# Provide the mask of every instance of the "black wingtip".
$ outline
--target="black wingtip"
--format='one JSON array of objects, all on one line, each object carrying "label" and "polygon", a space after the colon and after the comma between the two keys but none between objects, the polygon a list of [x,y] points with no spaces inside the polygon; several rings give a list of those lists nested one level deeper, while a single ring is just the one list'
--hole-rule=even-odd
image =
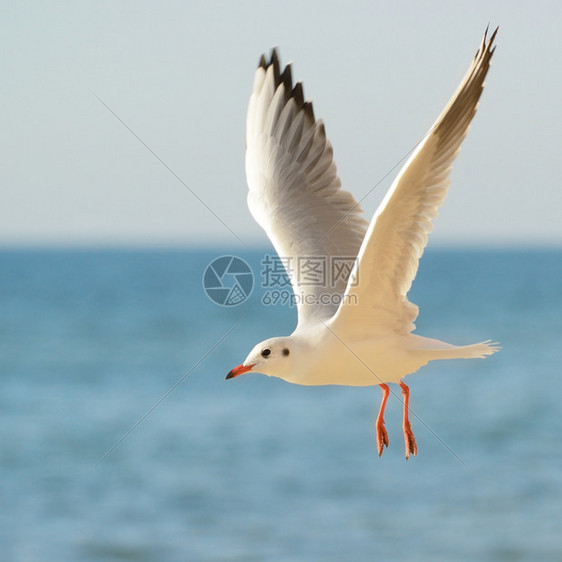
[{"label": "black wingtip", "polygon": [[[499,30],[499,24],[495,29],[490,38],[488,43],[491,47],[493,43]],[[495,45],[491,48],[491,53],[495,49]]]},{"label": "black wingtip", "polygon": [[475,55],[475,59],[482,55],[487,51],[489,52],[490,56],[494,53],[496,46],[497,45],[493,45],[494,41],[499,30],[499,26],[496,27],[489,39],[487,38],[488,34],[490,25],[489,22],[484,33],[481,44]]},{"label": "black wingtip", "polygon": [[499,30],[499,26],[497,26],[490,37],[488,41],[486,43],[486,33],[484,36],[484,44],[483,49],[487,50],[489,53],[490,57],[492,56],[495,51],[496,47],[497,46],[493,43]]},{"label": "black wingtip", "polygon": [[273,66],[273,70],[275,82],[276,85],[279,84],[280,74],[280,67],[279,58],[278,54],[277,47],[274,47],[271,52],[270,62],[270,66]]},{"label": "black wingtip", "polygon": [[316,121],[311,100],[305,101],[302,82],[298,81],[293,87],[292,66],[289,62],[281,72],[280,60],[278,47],[273,47],[268,60],[264,54],[260,58],[258,68],[262,68],[265,72],[271,67],[273,67],[274,84],[276,89],[283,83],[286,101],[292,97],[298,109],[302,109],[309,120],[314,123]]},{"label": "black wingtip", "polygon": [[287,64],[280,77],[280,83],[284,84],[285,99],[288,100],[291,96],[293,88],[292,81],[292,76],[291,63]]},{"label": "black wingtip", "polygon": [[292,91],[292,96],[295,101],[296,104],[299,109],[304,105],[304,95],[303,86],[301,81],[298,81],[295,85]]},{"label": "black wingtip", "polygon": [[305,111],[305,115],[313,122],[315,122],[315,118],[314,113],[312,102],[309,100],[303,104],[303,110]]}]

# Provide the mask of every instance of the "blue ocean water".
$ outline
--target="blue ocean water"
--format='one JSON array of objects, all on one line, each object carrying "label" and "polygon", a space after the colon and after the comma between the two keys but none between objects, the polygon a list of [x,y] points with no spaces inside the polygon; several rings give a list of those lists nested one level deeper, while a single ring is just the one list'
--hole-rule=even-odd
[{"label": "blue ocean water", "polygon": [[376,388],[300,387],[255,374],[224,382],[224,377],[260,339],[292,332],[296,312],[287,306],[262,306],[259,273],[263,252],[239,253],[257,273],[257,285],[250,299],[237,307],[222,308],[209,300],[202,289],[202,276],[207,265],[224,251],[0,251],[0,561],[341,561],[562,560],[562,407],[562,251],[426,251],[410,298],[421,307],[417,332],[461,344],[490,338],[501,342],[503,351],[485,360],[439,362],[408,378],[419,456],[405,462],[398,391],[389,400],[386,418],[391,444],[379,460],[372,430],[382,393]]}]

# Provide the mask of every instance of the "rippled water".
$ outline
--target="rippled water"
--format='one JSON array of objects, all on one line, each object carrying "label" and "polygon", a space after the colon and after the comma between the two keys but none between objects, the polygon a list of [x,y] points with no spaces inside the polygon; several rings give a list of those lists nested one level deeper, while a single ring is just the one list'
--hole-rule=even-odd
[{"label": "rippled water", "polygon": [[[381,397],[379,388],[299,387],[255,374],[226,382],[223,377],[263,337],[289,333],[294,325],[293,309],[261,306],[259,285],[248,302],[228,310],[212,303],[203,292],[201,279],[208,262],[225,252],[135,251],[2,251],[0,259],[0,561],[70,560],[339,561],[562,560],[562,454],[560,450],[562,375],[562,251],[467,252],[429,250],[425,256],[410,298],[421,307],[418,332],[462,344],[489,338],[502,342],[503,350],[489,359],[437,363],[408,378],[419,455],[406,463],[401,428],[401,403],[391,395],[386,418],[391,444],[379,460],[372,428]],[[240,254],[258,271],[263,253]],[[206,354],[239,322],[234,332],[205,358]]]}]

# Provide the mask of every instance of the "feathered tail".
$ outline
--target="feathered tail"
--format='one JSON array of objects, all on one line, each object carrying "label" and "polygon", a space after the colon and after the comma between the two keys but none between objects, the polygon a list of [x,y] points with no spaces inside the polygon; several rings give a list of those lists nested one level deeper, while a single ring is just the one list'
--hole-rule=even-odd
[{"label": "feathered tail", "polygon": [[441,345],[438,345],[425,348],[432,356],[432,360],[466,358],[483,358],[500,350],[501,348],[497,342],[493,342],[490,340],[474,344],[463,346],[457,346],[436,340],[432,341],[437,342]]}]

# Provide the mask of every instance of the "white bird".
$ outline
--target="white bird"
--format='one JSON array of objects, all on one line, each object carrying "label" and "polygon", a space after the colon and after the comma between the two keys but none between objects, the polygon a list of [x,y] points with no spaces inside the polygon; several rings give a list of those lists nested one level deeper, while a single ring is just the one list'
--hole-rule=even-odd
[{"label": "white bird", "polygon": [[[291,336],[270,338],[255,346],[241,365],[231,370],[227,380],[245,373],[257,372],[302,385],[381,385],[383,396],[375,427],[379,457],[389,442],[383,416],[390,389],[387,383],[399,383],[404,397],[403,426],[407,459],[418,452],[409,419],[409,390],[402,379],[433,360],[460,358],[481,358],[497,351],[500,347],[487,341],[467,346],[459,346],[413,334],[418,307],[407,300],[407,294],[415,277],[435,217],[447,194],[450,171],[476,110],[494,49],[496,30],[487,41],[486,34],[467,73],[449,103],[399,173],[369,224],[362,216],[362,209],[350,193],[341,189],[331,145],[326,136],[323,121],[315,118],[310,100],[305,102],[301,81],[293,87],[290,64],[281,72],[277,53],[274,49],[268,63],[263,54],[256,72],[247,115],[246,150],[246,172],[249,189],[248,204],[253,217],[265,230],[286,267],[298,306],[298,324]],[[327,282],[309,284],[298,265],[315,259],[327,264]],[[329,269],[339,258],[350,258],[355,262],[352,271],[340,276]]]}]

